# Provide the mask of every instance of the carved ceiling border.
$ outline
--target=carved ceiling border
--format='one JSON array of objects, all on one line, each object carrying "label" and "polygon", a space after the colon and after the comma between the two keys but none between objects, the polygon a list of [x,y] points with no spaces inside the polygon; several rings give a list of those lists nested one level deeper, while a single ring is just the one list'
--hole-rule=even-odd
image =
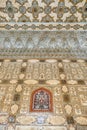
[{"label": "carved ceiling border", "polygon": [[12,23],[8,22],[10,23],[0,23],[0,30],[8,30],[6,31],[10,30],[14,31],[12,30],[17,31],[15,30],[19,31],[17,30],[23,31],[21,30],[25,31],[23,30],[34,31],[87,31],[87,23],[28,23],[30,22],[26,23]]}]

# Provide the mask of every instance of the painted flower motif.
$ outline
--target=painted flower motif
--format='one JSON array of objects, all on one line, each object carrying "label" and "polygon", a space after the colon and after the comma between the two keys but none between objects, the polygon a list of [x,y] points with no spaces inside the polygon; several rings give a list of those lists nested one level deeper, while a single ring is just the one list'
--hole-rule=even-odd
[{"label": "painted flower motif", "polygon": [[36,0],[32,2],[32,6],[28,8],[28,12],[31,13],[32,13],[33,17],[36,18],[38,17],[39,13],[42,13],[43,12],[43,8],[39,6],[37,1]]},{"label": "painted flower motif", "polygon": [[14,13],[16,13],[18,11],[17,8],[13,7],[12,2],[9,0],[7,0],[6,5],[5,11],[11,19],[12,18],[14,17]]},{"label": "painted flower motif", "polygon": [[12,115],[10,115],[8,119],[8,122],[11,123],[15,123],[15,119],[16,117]]},{"label": "painted flower motif", "polygon": [[40,124],[44,124],[45,118],[46,117],[40,116],[37,118],[37,123]]}]

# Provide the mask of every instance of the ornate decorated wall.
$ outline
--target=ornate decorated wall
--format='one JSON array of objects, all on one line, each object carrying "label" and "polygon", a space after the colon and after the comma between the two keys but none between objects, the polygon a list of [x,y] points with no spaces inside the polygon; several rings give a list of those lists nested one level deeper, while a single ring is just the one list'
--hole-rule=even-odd
[{"label": "ornate decorated wall", "polygon": [[87,61],[85,60],[58,60],[52,59],[42,60],[32,59],[30,60],[1,60],[0,63],[0,125],[0,130],[4,130],[8,128],[8,130],[48,130],[77,130],[82,130],[86,130],[87,126],[87,72]]},{"label": "ornate decorated wall", "polygon": [[87,30],[87,0],[11,0],[0,0],[0,29],[3,30],[50,30],[48,31],[57,30]]},{"label": "ornate decorated wall", "polygon": [[87,0],[0,0],[0,130],[87,130]]}]

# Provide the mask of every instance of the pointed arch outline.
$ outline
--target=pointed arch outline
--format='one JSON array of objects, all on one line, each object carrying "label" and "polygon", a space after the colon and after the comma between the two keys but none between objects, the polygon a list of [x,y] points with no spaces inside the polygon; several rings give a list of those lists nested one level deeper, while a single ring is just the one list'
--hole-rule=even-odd
[{"label": "pointed arch outline", "polygon": [[[53,96],[52,92],[48,89],[43,87],[36,89],[31,93],[30,102],[30,112],[53,112]],[[48,109],[36,109],[34,108],[35,98],[35,94],[37,94],[39,92],[42,91],[46,92],[47,95],[48,93],[49,100],[48,105]]]}]

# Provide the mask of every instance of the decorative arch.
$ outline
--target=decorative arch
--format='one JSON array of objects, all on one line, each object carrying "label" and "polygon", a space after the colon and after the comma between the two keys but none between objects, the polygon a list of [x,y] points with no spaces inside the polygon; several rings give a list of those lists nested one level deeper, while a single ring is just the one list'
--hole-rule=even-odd
[{"label": "decorative arch", "polygon": [[52,92],[49,90],[45,88],[40,88],[32,92],[31,96],[30,107],[30,111],[33,112],[52,112],[53,110],[53,99]]}]

